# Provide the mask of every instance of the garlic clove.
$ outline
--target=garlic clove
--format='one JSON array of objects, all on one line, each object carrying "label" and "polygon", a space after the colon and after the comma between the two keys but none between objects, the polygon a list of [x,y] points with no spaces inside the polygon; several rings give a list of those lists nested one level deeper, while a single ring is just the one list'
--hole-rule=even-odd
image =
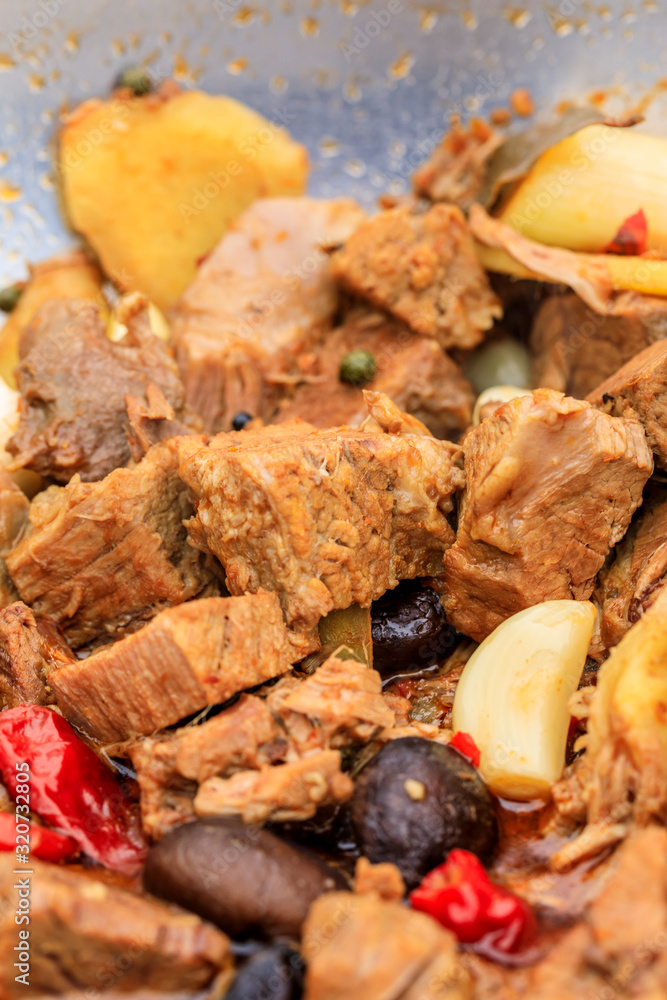
[{"label": "garlic clove", "polygon": [[521,801],[548,797],[551,784],[560,777],[563,769],[570,716],[568,701],[577,688],[584,665],[596,617],[596,610],[590,602],[556,600],[539,604],[513,615],[494,630],[474,652],[464,669],[456,691],[452,712],[453,730],[468,732],[481,751],[480,771],[489,788],[499,796]]}]

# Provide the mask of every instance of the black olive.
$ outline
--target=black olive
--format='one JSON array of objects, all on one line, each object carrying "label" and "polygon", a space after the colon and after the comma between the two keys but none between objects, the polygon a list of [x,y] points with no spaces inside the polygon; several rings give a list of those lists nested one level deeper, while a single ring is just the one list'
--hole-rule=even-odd
[{"label": "black olive", "polygon": [[241,431],[253,419],[252,415],[244,411],[241,411],[234,416],[232,420],[232,427],[234,431]]},{"label": "black olive", "polygon": [[299,953],[283,945],[277,945],[256,951],[240,969],[230,989],[225,995],[225,1000],[297,1000],[302,996],[304,963]]},{"label": "black olive", "polygon": [[150,848],[144,872],[144,886],[148,891],[161,898],[177,903],[217,925],[234,938],[254,937],[258,938],[297,937],[310,905],[321,893],[336,888],[347,888],[343,876],[306,851],[291,845],[266,830],[247,825],[235,818],[218,818],[181,825]]},{"label": "black olive", "polygon": [[409,889],[417,885],[425,874],[444,861],[452,848],[465,848],[487,861],[497,844],[497,821],[491,796],[476,770],[453,749],[425,739],[409,737],[388,742],[366,765],[357,779],[352,807],[353,821],[361,851],[372,863],[391,861],[399,867]]},{"label": "black olive", "polygon": [[371,613],[373,650],[373,666],[385,677],[419,671],[435,663],[446,653],[452,650],[458,638],[457,634],[447,623],[439,596],[431,587],[423,587],[418,581],[404,581],[394,590],[386,593],[372,605]]},{"label": "black olive", "polygon": [[116,87],[128,88],[137,97],[144,96],[153,90],[153,83],[150,74],[145,68],[137,67],[129,67],[120,74],[116,83]]}]

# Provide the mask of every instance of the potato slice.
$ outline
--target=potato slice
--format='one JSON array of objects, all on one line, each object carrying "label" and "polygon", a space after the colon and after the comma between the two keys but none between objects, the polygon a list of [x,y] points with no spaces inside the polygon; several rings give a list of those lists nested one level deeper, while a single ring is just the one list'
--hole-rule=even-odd
[{"label": "potato slice", "polygon": [[197,92],[179,92],[172,86],[158,95],[86,101],[65,119],[60,135],[59,167],[66,210],[73,227],[84,235],[97,252],[105,272],[124,290],[143,292],[161,310],[173,304],[195,275],[198,260],[216,245],[230,222],[258,197],[302,194],[307,180],[308,164],[306,149],[291,139],[285,130],[234,99]]},{"label": "potato slice", "polygon": [[102,276],[99,270],[82,251],[78,251],[49,258],[31,268],[31,276],[17,304],[0,331],[0,375],[12,388],[16,388],[14,370],[19,361],[18,350],[20,336],[44,303],[48,300],[58,298],[71,298],[88,299],[98,302],[101,308],[106,311],[101,289]]}]

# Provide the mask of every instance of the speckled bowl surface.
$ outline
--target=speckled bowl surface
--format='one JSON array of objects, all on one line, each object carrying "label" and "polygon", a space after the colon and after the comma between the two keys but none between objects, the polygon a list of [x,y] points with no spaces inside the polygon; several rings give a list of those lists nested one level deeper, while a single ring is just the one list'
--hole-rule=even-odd
[{"label": "speckled bowl surface", "polygon": [[[529,87],[540,115],[549,115],[560,100],[582,98],[597,88],[611,89],[619,102],[663,77],[667,64],[667,0],[554,0],[553,4],[474,0],[368,0],[0,0],[0,284],[25,276],[26,262],[39,260],[75,243],[59,213],[53,177],[53,141],[59,109],[108,90],[121,68],[144,63],[158,80],[173,76],[185,87],[195,86],[240,98],[283,124],[308,147],[312,158],[311,193],[322,196],[346,192],[371,205],[381,191],[405,191],[411,171],[425,158],[455,110],[464,118],[505,105],[514,87]],[[663,99],[654,102],[648,127],[665,132]]]}]

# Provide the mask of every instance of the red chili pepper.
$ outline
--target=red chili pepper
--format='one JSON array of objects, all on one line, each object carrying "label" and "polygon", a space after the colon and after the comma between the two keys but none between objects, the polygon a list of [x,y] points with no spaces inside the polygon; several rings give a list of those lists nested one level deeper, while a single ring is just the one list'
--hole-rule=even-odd
[{"label": "red chili pepper", "polygon": [[16,852],[17,846],[28,847],[27,857],[34,857],[38,859],[56,863],[66,860],[79,852],[79,848],[73,839],[60,833],[28,822],[29,829],[27,834],[22,832],[20,842],[17,838],[17,822],[22,828],[26,821],[21,815],[18,819],[13,813],[0,813],[0,852]]},{"label": "red chili pepper", "polygon": [[198,269],[211,255],[213,251],[210,250],[196,258],[195,264]]},{"label": "red chili pepper", "polygon": [[[137,870],[145,858],[146,846],[130,802],[123,793],[112,773],[89,747],[80,740],[71,726],[57,713],[41,706],[22,705],[0,713],[0,774],[12,797],[21,802],[16,785],[28,786],[29,807],[47,823],[71,837],[88,856],[109,868],[129,874]],[[17,769],[17,764],[28,764],[29,782],[22,780],[26,770]]]},{"label": "red chili pepper", "polygon": [[448,745],[454,749],[471,762],[474,766],[478,768],[480,763],[481,753],[474,740],[468,733],[461,731],[457,731],[454,735]]},{"label": "red chili pepper", "polygon": [[451,850],[446,862],[430,872],[409,896],[412,907],[430,915],[453,933],[461,943],[493,955],[512,955],[522,951],[534,942],[537,934],[537,922],[529,905],[516,895],[492,882],[477,857],[467,850]]},{"label": "red chili pepper", "polygon": [[622,223],[612,241],[604,248],[603,252],[624,255],[638,256],[647,250],[647,221],[643,210],[639,209],[636,213],[630,216]]}]

